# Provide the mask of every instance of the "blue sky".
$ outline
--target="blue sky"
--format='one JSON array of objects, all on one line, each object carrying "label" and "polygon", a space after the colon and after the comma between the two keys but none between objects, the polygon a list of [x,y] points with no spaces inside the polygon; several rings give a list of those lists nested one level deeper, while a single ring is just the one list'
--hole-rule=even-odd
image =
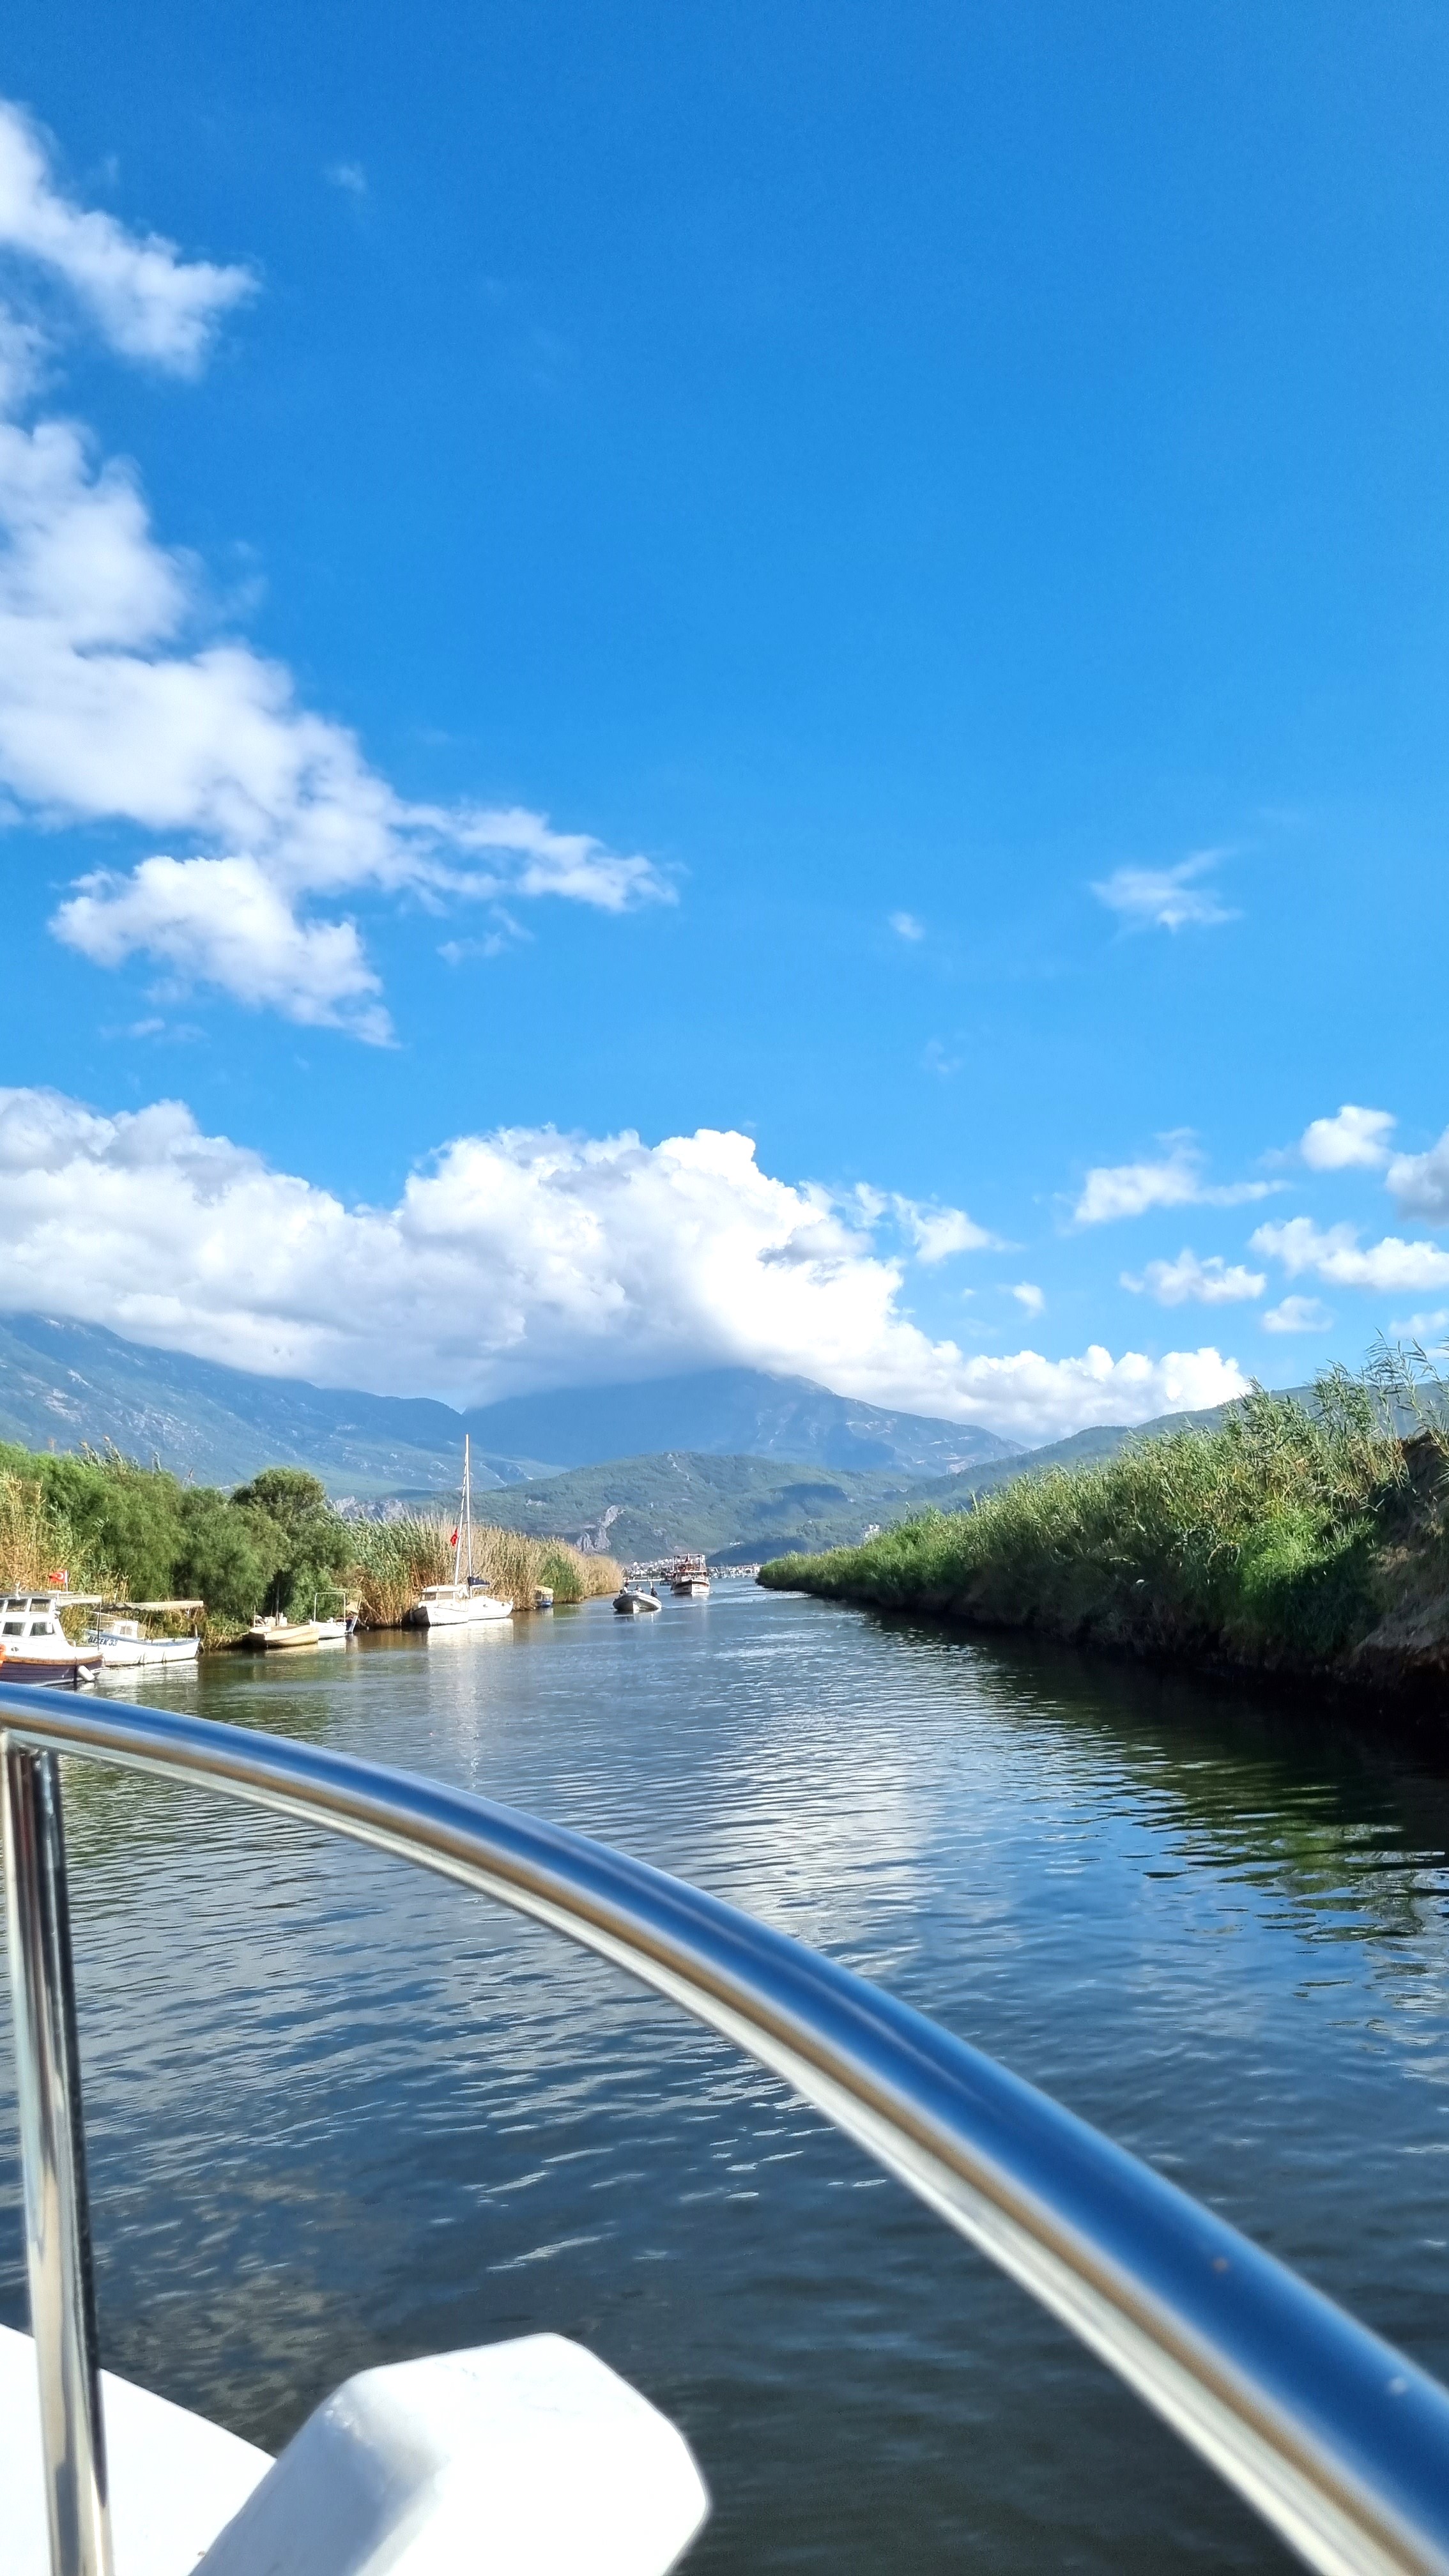
[{"label": "blue sky", "polygon": [[[59,6],[8,20],[0,90],[26,112],[0,159],[3,286],[29,341],[12,371],[0,751],[9,960],[0,1293],[248,1363],[460,1395],[742,1357],[1033,1436],[1227,1391],[1233,1370],[1288,1384],[1396,1324],[1449,1329],[1449,1181],[1435,958],[1445,927],[1447,26],[1427,7],[740,7],[164,8]],[[703,1129],[752,1138],[758,1182],[730,1148],[648,1159]],[[1317,1130],[1347,1102],[1381,1120]]]}]

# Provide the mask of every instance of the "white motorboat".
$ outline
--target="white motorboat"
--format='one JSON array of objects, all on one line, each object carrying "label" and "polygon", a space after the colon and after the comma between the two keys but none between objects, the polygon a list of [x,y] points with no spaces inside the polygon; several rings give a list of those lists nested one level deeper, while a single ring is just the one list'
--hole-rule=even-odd
[{"label": "white motorboat", "polygon": [[450,1540],[454,1561],[453,1579],[425,1587],[409,1614],[409,1623],[427,1628],[465,1628],[492,1625],[512,1618],[514,1603],[495,1596],[489,1583],[473,1571],[470,1442],[465,1434],[463,1483],[458,1521]]},{"label": "white motorboat", "polygon": [[36,1683],[69,1688],[92,1683],[103,1666],[100,1650],[93,1645],[77,1646],[66,1636],[58,1615],[60,1607],[96,1609],[101,1598],[49,1592],[9,1595],[0,1602],[0,1678],[7,1682]]},{"label": "white motorboat", "polygon": [[104,1671],[136,1669],[153,1666],[177,1666],[195,1662],[200,1654],[201,1636],[160,1636],[149,1633],[142,1621],[153,1616],[198,1615],[205,1606],[199,1599],[101,1605],[86,1642],[98,1649]]},{"label": "white motorboat", "polygon": [[641,1585],[631,1585],[626,1583],[614,1597],[613,1606],[618,1616],[633,1617],[659,1612],[662,1606],[658,1596],[651,1590]]}]

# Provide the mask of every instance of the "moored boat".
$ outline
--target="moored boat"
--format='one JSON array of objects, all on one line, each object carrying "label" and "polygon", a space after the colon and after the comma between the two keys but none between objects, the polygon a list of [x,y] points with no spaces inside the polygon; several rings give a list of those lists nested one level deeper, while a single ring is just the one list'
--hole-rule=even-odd
[{"label": "moored boat", "polygon": [[316,1647],[322,1642],[321,1623],[315,1620],[293,1622],[283,1615],[256,1616],[241,1642],[250,1649],[261,1651]]},{"label": "moored boat", "polygon": [[99,1651],[103,1671],[185,1665],[199,1658],[201,1642],[199,1633],[181,1636],[152,1634],[143,1623],[154,1617],[198,1616],[205,1604],[199,1599],[101,1604],[85,1643]]},{"label": "moored boat", "polygon": [[77,1646],[66,1636],[58,1615],[60,1607],[98,1608],[99,1597],[52,1593],[7,1595],[0,1604],[0,1679],[7,1683],[29,1683],[72,1688],[92,1683],[101,1669],[101,1652],[92,1645]]},{"label": "moored boat", "polygon": [[408,1614],[409,1623],[427,1628],[465,1628],[496,1624],[513,1617],[514,1602],[496,1597],[488,1581],[473,1572],[470,1442],[465,1434],[463,1481],[458,1521],[450,1541],[454,1562],[453,1579],[425,1587]]}]

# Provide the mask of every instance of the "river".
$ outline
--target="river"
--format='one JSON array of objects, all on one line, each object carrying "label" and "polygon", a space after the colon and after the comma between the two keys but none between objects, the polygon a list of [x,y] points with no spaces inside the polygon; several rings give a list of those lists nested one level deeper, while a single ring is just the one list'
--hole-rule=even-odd
[{"label": "river", "polygon": [[[273,2448],[342,2376],[375,2362],[549,2327],[581,2339],[632,2378],[688,2431],[716,2499],[693,2576],[1042,2571],[1270,2570],[1290,2563],[1240,2506],[1053,2324],[761,2072],[605,1967],[473,1896],[284,1822],[188,1792],[71,1767],[67,1792],[102,2341],[107,2364]],[[605,1838],[699,1882],[895,1990],[1148,2157],[1438,2372],[1449,2375],[1449,1779],[1369,1735],[1189,1683],[724,1584],[710,1601],[623,1623],[605,1603],[464,1638],[379,1637],[329,1657],[210,1660],[147,1695],[437,1774]],[[25,2322],[8,2025],[0,2061],[0,2321]]]}]

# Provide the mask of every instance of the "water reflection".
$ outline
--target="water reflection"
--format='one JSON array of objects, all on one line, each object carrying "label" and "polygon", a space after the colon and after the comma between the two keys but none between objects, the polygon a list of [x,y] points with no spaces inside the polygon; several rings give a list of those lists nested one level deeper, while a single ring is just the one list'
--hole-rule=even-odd
[{"label": "water reflection", "polygon": [[[1050,2325],[753,2067],[555,1938],[402,1867],[216,1799],[68,1766],[79,1962],[107,2360],[275,2445],[324,2387],[371,2360],[550,2325],[589,2340],[687,2424],[718,2499],[700,2570],[942,2571],[974,2553],[995,2569],[1264,2569],[1286,2563],[1234,2504]],[[1050,1651],[999,1649],[810,1603],[723,1592],[640,1624],[599,1609],[429,1642],[381,1639],[344,1658],[212,1662],[154,1694],[464,1781],[645,1853],[878,1976],[1156,2160],[1444,2371],[1448,1783],[1421,1762],[1361,1735]],[[11,2098],[2,2090],[0,2315],[21,2315]]]}]

